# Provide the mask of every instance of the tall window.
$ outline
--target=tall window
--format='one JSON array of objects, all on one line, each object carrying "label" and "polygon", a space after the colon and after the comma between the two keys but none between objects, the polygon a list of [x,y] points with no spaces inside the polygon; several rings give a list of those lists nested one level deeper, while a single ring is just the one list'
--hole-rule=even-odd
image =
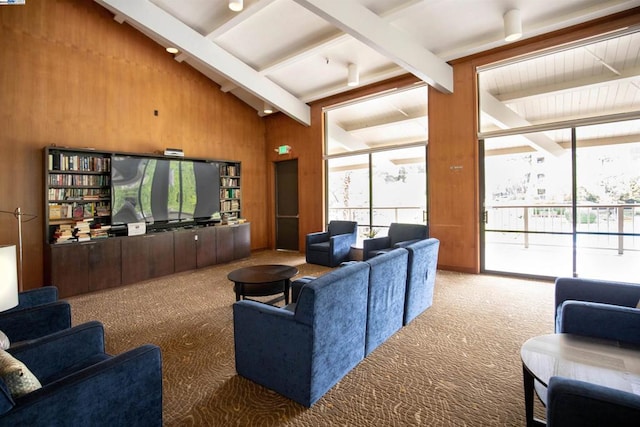
[{"label": "tall window", "polygon": [[480,142],[482,146],[484,208],[482,260],[484,270],[547,276],[580,276],[618,280],[637,281],[633,266],[640,262],[640,174],[637,167],[640,155],[640,34],[625,30],[553,50],[482,68],[478,74],[480,109]]},{"label": "tall window", "polygon": [[357,220],[361,237],[386,235],[389,224],[393,222],[414,223],[427,223],[427,175],[426,150],[428,134],[427,117],[427,86],[418,86],[328,109],[325,113],[326,132],[325,155],[327,175],[326,195],[327,219]]}]

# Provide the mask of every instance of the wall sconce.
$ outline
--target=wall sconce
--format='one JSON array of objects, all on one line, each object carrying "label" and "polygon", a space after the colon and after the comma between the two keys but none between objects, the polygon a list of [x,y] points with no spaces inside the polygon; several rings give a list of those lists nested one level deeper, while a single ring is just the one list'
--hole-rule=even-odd
[{"label": "wall sconce", "polygon": [[243,7],[243,0],[229,0],[228,6],[231,11],[237,12],[242,11]]},{"label": "wall sconce", "polygon": [[353,87],[358,85],[359,83],[359,77],[358,66],[352,63],[348,65],[348,79],[347,84],[349,87]]},{"label": "wall sconce", "polygon": [[0,246],[0,270],[2,273],[0,276],[0,312],[17,306],[19,301],[18,296],[17,263],[16,265],[16,245],[8,245],[6,246]]},{"label": "wall sconce", "polygon": [[517,40],[522,37],[522,28],[521,15],[519,9],[513,9],[506,12],[503,17],[504,23],[505,41],[510,42]]}]

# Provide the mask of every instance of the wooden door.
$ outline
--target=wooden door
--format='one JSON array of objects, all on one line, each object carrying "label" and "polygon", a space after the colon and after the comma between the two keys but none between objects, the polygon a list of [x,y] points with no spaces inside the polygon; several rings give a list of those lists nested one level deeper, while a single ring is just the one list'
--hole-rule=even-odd
[{"label": "wooden door", "polygon": [[275,228],[276,230],[276,249],[295,250],[299,250],[299,232],[298,223],[299,219],[298,200],[298,163],[297,159],[275,162],[275,178],[276,192],[275,196],[276,208]]}]

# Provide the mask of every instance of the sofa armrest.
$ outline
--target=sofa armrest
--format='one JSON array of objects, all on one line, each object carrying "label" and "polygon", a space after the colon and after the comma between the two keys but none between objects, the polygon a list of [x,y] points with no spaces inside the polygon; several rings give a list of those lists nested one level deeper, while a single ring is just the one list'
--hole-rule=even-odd
[{"label": "sofa armrest", "polygon": [[71,307],[69,303],[65,301],[60,300],[55,302],[36,306],[16,311],[0,313],[0,328],[7,336],[12,344],[41,337],[59,331],[70,328],[71,326]]},{"label": "sofa armrest", "polygon": [[98,354],[104,354],[105,350],[104,343],[104,332],[103,325],[97,321],[91,321],[32,341],[8,350],[11,354],[27,366],[37,378],[43,379],[51,376]]},{"label": "sofa armrest", "polygon": [[303,286],[317,278],[313,276],[303,276],[290,283],[291,301],[293,303],[297,302],[298,297]]},{"label": "sofa armrest", "polygon": [[43,304],[54,302],[58,300],[58,289],[54,286],[45,286],[43,287],[24,291],[19,293],[18,297],[19,299],[19,305],[9,310],[5,312],[15,311]]},{"label": "sofa armrest", "polygon": [[405,247],[424,239],[411,239],[413,240],[408,240],[395,243],[393,246],[395,248],[407,248]]},{"label": "sofa armrest", "polygon": [[630,344],[640,344],[640,309],[597,303],[570,300],[564,302],[560,308],[556,328],[558,333],[568,333],[597,338],[619,341]]},{"label": "sofa armrest", "polygon": [[4,415],[0,420],[5,425],[49,425],[53,419],[75,425],[148,426],[162,426],[162,366],[160,349],[154,345],[147,344],[90,366],[49,384],[16,400],[16,407]]},{"label": "sofa armrest", "polygon": [[306,235],[306,244],[307,246],[312,244],[324,242],[329,240],[329,236],[330,237],[328,232],[314,232],[316,233],[311,233]]},{"label": "sofa armrest", "polygon": [[640,417],[640,396],[630,393],[613,389],[595,384],[562,377],[552,377],[549,382],[548,392],[547,421],[548,427],[561,426],[592,427],[608,425],[626,427],[636,426]]},{"label": "sofa armrest", "polygon": [[388,248],[390,248],[391,243],[390,237],[386,236],[385,237],[381,237],[363,240],[363,259],[366,260],[371,256],[368,255],[372,252]]}]

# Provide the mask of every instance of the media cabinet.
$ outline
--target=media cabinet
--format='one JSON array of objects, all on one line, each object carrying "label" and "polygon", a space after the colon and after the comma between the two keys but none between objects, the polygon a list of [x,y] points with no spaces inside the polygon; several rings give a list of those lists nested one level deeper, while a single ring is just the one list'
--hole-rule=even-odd
[{"label": "media cabinet", "polygon": [[[61,298],[142,281],[179,272],[232,261],[250,256],[250,223],[219,225],[222,219],[241,218],[240,163],[232,161],[186,158],[128,153],[101,152],[89,149],[46,147],[44,151],[45,173],[45,234],[44,269],[45,283],[57,286]],[[134,216],[124,221],[147,221],[146,233],[139,235],[127,235],[127,226],[122,223],[121,209],[114,211],[124,200],[113,191],[116,180],[137,184]],[[128,171],[138,174],[125,176],[114,168],[114,162],[130,158],[143,165]],[[146,179],[139,178],[140,172],[147,173],[161,170],[161,165],[166,166],[160,180],[158,172]],[[118,233],[114,231],[113,223],[120,224]],[[160,216],[165,221],[153,221]],[[176,193],[181,199],[176,204]]]},{"label": "media cabinet", "polygon": [[137,236],[117,237],[76,243],[47,245],[48,254],[45,258],[49,264],[45,270],[50,274],[45,283],[56,285],[62,298],[85,293],[134,283],[179,272],[228,262],[250,256],[250,223],[226,225],[171,230]]}]

